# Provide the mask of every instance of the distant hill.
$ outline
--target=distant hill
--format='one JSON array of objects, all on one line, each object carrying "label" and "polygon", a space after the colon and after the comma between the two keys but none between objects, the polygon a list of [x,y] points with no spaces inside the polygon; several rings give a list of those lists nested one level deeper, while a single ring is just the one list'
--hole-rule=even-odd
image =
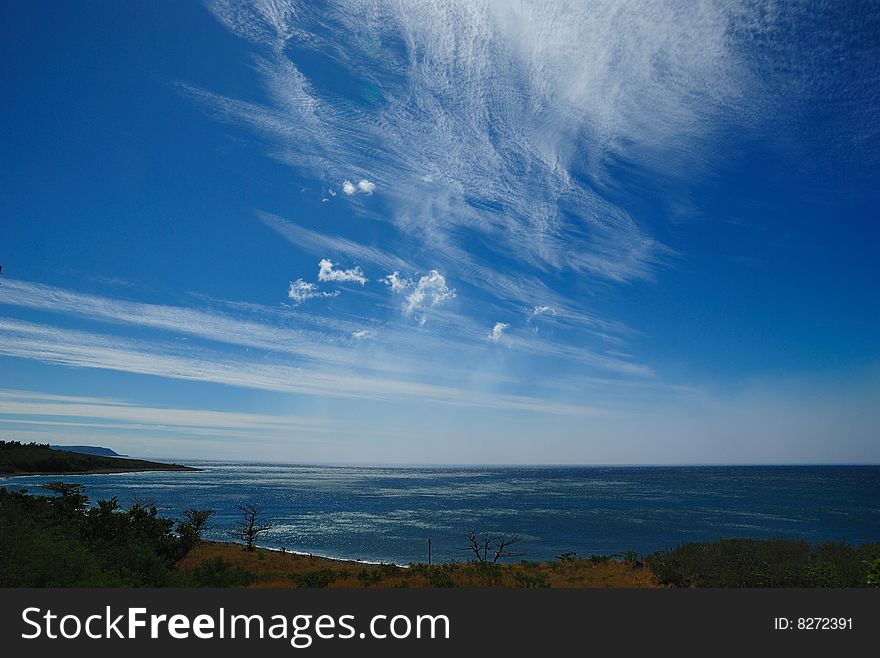
[{"label": "distant hill", "polygon": [[200,469],[173,464],[126,458],[66,451],[54,449],[46,444],[10,442],[0,441],[0,476],[45,474],[50,475],[133,472],[142,471],[196,471]]},{"label": "distant hill", "polygon": [[122,455],[109,448],[94,446],[78,446],[56,445],[49,445],[51,449],[82,454],[110,457],[126,457]]}]

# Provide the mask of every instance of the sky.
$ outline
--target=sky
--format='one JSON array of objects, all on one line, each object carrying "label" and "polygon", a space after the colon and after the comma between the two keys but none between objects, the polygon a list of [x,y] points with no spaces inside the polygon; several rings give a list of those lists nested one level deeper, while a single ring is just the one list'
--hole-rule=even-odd
[{"label": "sky", "polygon": [[0,437],[11,440],[106,446],[136,456],[298,462],[443,464],[880,463],[880,226],[880,6],[871,2],[351,2],[164,2],[18,3],[5,7],[0,27],[0,174]]}]

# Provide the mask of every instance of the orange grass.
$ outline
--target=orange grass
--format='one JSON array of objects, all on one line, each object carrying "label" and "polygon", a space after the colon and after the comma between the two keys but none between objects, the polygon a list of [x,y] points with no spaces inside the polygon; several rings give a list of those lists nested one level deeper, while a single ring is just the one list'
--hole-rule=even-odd
[{"label": "orange grass", "polygon": [[494,565],[471,563],[450,563],[431,566],[416,563],[407,568],[390,565],[376,565],[261,549],[248,552],[239,544],[219,542],[203,542],[192,550],[178,567],[183,570],[191,569],[208,560],[220,557],[234,567],[241,567],[256,577],[252,587],[271,588],[312,587],[351,588],[376,587],[382,588],[401,587],[423,588],[428,587],[491,587],[514,588],[542,587],[565,588],[652,588],[658,586],[651,571],[641,563],[612,560],[576,559],[553,562],[524,562]]}]

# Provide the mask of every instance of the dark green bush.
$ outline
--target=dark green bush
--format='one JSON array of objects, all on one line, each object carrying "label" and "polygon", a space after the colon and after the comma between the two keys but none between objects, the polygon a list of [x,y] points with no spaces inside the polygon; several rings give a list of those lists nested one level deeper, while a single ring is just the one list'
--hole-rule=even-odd
[{"label": "dark green bush", "polygon": [[429,567],[426,574],[429,583],[432,587],[443,588],[451,588],[455,587],[455,583],[452,574],[454,567],[453,565],[438,565]]},{"label": "dark green bush", "polygon": [[880,587],[880,558],[875,558],[873,559],[864,561],[867,570],[865,584],[870,587]]},{"label": "dark green bush", "polygon": [[195,587],[215,587],[222,588],[246,586],[252,584],[255,579],[254,575],[239,567],[235,567],[221,557],[214,557],[185,572],[181,579],[183,585]]},{"label": "dark green bush", "polygon": [[549,588],[550,584],[549,578],[546,573],[540,571],[532,572],[521,571],[516,573],[514,577],[520,587],[526,589]]},{"label": "dark green bush", "polygon": [[326,588],[336,580],[337,574],[332,570],[328,568],[322,568],[317,570],[312,571],[301,574],[292,574],[288,577],[300,588]]},{"label": "dark green bush", "polygon": [[651,554],[645,559],[661,584],[680,587],[861,587],[868,584],[868,567],[866,563],[872,556],[880,555],[880,544],[865,544],[855,547],[839,542],[828,542],[812,545],[805,541],[777,539],[764,540],[752,539],[730,539],[706,543],[685,543],[670,551]]},{"label": "dark green bush", "polygon": [[175,521],[159,516],[155,506],[146,507],[136,504],[127,510],[121,510],[115,498],[97,503],[97,507],[89,507],[81,486],[64,483],[51,483],[44,487],[58,496],[31,496],[26,491],[12,492],[0,486],[0,579],[0,586],[21,587],[84,586],[153,587],[178,585],[181,577],[175,567],[193,545],[193,533],[175,533]]},{"label": "dark green bush", "polygon": [[363,568],[357,575],[358,580],[365,584],[370,584],[377,583],[381,582],[382,578],[382,574],[378,571],[369,571]]}]

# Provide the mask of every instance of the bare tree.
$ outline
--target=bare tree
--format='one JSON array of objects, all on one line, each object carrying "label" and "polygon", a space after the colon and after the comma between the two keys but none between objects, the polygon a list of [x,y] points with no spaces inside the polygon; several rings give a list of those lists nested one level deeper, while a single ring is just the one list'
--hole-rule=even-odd
[{"label": "bare tree", "polygon": [[243,516],[242,520],[237,523],[231,532],[233,536],[245,542],[247,551],[254,551],[254,542],[257,536],[262,533],[268,532],[272,527],[271,523],[264,521],[260,521],[260,517],[263,511],[261,506],[254,504],[244,504],[237,506],[241,511]]},{"label": "bare tree", "polygon": [[523,553],[514,552],[510,549],[524,539],[518,534],[511,535],[484,533],[479,533],[472,529],[468,533],[468,546],[464,549],[471,551],[479,562],[496,564],[500,560],[504,558],[523,556]]}]

